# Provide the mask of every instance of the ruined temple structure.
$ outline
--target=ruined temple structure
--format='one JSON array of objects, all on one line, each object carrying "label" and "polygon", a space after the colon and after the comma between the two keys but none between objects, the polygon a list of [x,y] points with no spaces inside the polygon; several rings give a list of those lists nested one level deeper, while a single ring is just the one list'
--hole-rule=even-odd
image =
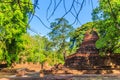
[{"label": "ruined temple structure", "polygon": [[82,69],[102,69],[100,68],[104,69],[102,68],[106,69],[107,66],[107,70],[109,68],[113,68],[111,67],[115,68],[117,63],[118,66],[120,66],[120,56],[116,55],[106,56],[103,57],[99,55],[99,51],[95,46],[96,41],[99,39],[97,32],[93,30],[94,31],[87,31],[85,34],[83,41],[80,46],[81,47],[77,49],[76,53],[73,54],[68,56],[67,57],[65,61],[65,64],[64,64],[66,67],[73,68],[81,70]]},{"label": "ruined temple structure", "polygon": [[90,54],[98,54],[98,49],[96,49],[95,44],[95,43],[98,39],[99,38],[96,32],[94,31],[89,32],[91,31],[87,31],[83,40],[82,45],[81,43],[79,50],[78,48],[77,53],[83,54],[87,54],[85,53]]}]

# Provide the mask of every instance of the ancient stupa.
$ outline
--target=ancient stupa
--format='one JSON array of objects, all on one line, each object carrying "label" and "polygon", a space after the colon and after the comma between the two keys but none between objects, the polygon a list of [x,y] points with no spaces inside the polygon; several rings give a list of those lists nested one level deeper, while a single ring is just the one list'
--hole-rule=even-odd
[{"label": "ancient stupa", "polygon": [[100,56],[99,53],[99,51],[95,46],[96,41],[99,39],[98,35],[96,31],[92,30],[93,31],[87,31],[85,34],[83,41],[80,45],[80,46],[76,51],[74,54],[67,56],[66,61],[65,59],[65,64],[63,64],[67,67],[81,70],[82,69],[108,69],[113,68],[111,69],[116,69],[117,65],[120,70],[120,54],[112,54],[104,56]]},{"label": "ancient stupa", "polygon": [[94,31],[89,32],[91,31],[87,31],[85,34],[82,44],[81,43],[79,50],[78,48],[77,53],[86,54],[84,53],[90,54],[88,53],[93,54],[98,54],[98,49],[95,47],[95,43],[98,39],[99,38],[96,32]]},{"label": "ancient stupa", "polygon": [[87,69],[92,67],[97,64],[95,60],[96,60],[96,56],[99,56],[99,54],[98,50],[95,46],[95,42],[99,39],[98,34],[97,35],[96,31],[92,30],[93,31],[87,31],[85,34],[82,44],[81,44],[79,49],[77,49],[76,53],[72,54],[73,55],[68,56],[65,62],[65,66],[74,68],[79,69],[87,68]]}]

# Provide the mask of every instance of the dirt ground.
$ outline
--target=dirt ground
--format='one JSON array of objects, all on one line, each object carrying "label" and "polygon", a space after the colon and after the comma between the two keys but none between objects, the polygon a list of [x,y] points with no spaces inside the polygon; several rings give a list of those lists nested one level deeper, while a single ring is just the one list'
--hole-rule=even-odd
[{"label": "dirt ground", "polygon": [[86,74],[82,75],[61,75],[57,76],[59,75],[53,76],[54,75],[49,75],[42,78],[40,77],[22,77],[8,78],[1,78],[0,80],[120,80],[120,76],[118,75],[108,74],[110,75],[105,75],[91,74]]},{"label": "dirt ground", "polygon": [[[60,64],[50,67],[52,66],[48,66],[48,64],[45,64],[42,70],[41,69],[41,65],[37,63],[37,64],[30,63],[27,63],[23,64],[15,64],[11,67],[13,68],[4,68],[0,70],[0,80],[120,80],[120,70],[76,70],[64,67],[62,64]],[[16,71],[20,69],[24,69],[25,73],[24,71],[24,75],[20,76],[17,76],[18,73]],[[20,73],[21,75],[21,72]]]}]

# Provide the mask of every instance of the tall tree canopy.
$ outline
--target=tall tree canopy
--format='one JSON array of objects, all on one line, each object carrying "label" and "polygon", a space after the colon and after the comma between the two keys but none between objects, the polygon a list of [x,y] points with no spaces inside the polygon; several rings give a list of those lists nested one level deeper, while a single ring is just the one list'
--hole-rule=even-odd
[{"label": "tall tree canopy", "polygon": [[58,18],[54,21],[56,22],[52,22],[51,25],[52,30],[49,34],[50,39],[53,41],[53,48],[60,53],[65,53],[66,49],[68,46],[68,39],[70,39],[70,33],[75,29],[70,25],[69,25],[68,21],[66,19],[62,18]]},{"label": "tall tree canopy", "polygon": [[[27,32],[27,28],[29,27],[28,22],[28,16],[29,18],[28,14],[33,13],[33,6],[25,3],[26,2],[22,2],[25,0],[21,0],[21,3],[19,3],[19,0],[0,0],[0,42],[4,45],[0,47],[0,57],[2,57],[1,59],[5,60],[9,64],[11,64],[11,62],[16,61],[18,59],[17,56],[19,52],[22,48],[22,40],[21,36],[25,33]],[[28,1],[31,5],[31,1],[30,0],[26,0],[27,3]]]},{"label": "tall tree canopy", "polygon": [[93,12],[93,20],[96,21],[97,25],[96,23],[96,27],[98,27],[99,28],[100,38],[97,42],[96,44],[97,48],[98,48],[102,51],[109,53],[120,53],[120,32],[119,34],[120,28],[120,0],[99,0],[99,7],[96,8]]}]

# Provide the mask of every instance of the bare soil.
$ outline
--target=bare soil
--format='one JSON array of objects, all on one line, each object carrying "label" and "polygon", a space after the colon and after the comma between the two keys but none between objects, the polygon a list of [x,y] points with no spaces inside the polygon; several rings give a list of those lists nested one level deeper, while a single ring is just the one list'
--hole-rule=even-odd
[{"label": "bare soil", "polygon": [[119,75],[115,75],[111,74],[112,75],[108,74],[110,75],[100,75],[96,74],[98,75],[94,74],[85,74],[81,75],[55,75],[57,76],[53,75],[55,76],[51,75],[48,75],[44,77],[21,77],[7,78],[1,78],[0,80],[120,80],[120,79]]},{"label": "bare soil", "polygon": [[[64,67],[62,64],[60,64],[50,67],[52,66],[48,66],[48,64],[45,64],[43,68],[44,69],[41,69],[41,65],[37,63],[37,64],[30,63],[27,63],[23,64],[13,64],[15,65],[11,67],[13,68],[4,68],[0,70],[0,80],[120,80],[120,70],[77,70]],[[25,70],[25,75],[23,76],[16,76],[17,72],[15,71],[21,68],[24,68]]]}]

